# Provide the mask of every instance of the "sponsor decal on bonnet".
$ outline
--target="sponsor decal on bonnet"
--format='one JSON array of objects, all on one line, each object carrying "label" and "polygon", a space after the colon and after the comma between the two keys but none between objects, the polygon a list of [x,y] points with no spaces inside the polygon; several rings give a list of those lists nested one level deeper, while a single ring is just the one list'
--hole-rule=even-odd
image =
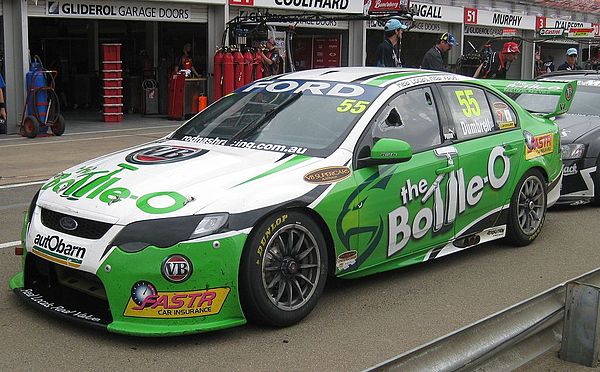
[{"label": "sponsor decal on bonnet", "polygon": [[148,193],[140,196],[133,194],[131,190],[124,187],[114,187],[126,173],[118,175],[124,171],[136,172],[138,168],[121,162],[116,170],[100,170],[93,166],[81,167],[72,173],[62,173],[57,175],[42,186],[41,190],[49,190],[69,201],[77,201],[84,198],[95,200],[111,205],[120,202],[130,202],[134,201],[137,208],[149,214],[163,214],[177,211],[193,200],[173,191],[164,191]]},{"label": "sponsor decal on bonnet", "polygon": [[200,156],[208,152],[208,150],[194,148],[181,146],[163,145],[159,145],[138,150],[126,156],[126,161],[130,163],[141,165],[148,165],[172,163],[186,160]]}]

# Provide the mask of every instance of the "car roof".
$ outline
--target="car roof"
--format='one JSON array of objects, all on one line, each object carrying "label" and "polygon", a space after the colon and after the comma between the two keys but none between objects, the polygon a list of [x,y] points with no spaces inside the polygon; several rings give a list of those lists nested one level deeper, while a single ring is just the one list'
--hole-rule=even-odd
[{"label": "car roof", "polygon": [[596,70],[562,70],[548,73],[537,77],[536,80],[543,80],[547,79],[558,80],[554,78],[568,78],[574,80],[600,80],[600,72]]},{"label": "car roof", "polygon": [[285,79],[310,80],[331,81],[348,83],[353,82],[360,83],[368,80],[386,75],[401,73],[409,76],[413,74],[416,76],[425,72],[433,74],[441,74],[440,72],[423,70],[422,69],[400,68],[363,67],[340,67],[338,68],[330,68],[307,70],[285,74]]}]

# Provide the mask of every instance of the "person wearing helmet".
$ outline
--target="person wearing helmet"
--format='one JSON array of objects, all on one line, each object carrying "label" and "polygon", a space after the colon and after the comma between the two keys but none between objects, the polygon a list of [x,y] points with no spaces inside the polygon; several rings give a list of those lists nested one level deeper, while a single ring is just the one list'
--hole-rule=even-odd
[{"label": "person wearing helmet", "polygon": [[401,67],[401,64],[399,47],[401,40],[403,31],[409,28],[397,19],[389,19],[384,26],[385,40],[380,44],[379,44],[376,50],[377,67]]},{"label": "person wearing helmet", "polygon": [[496,52],[491,53],[486,59],[478,68],[474,76],[475,78],[480,77],[486,79],[506,79],[506,74],[511,65],[517,58],[520,53],[519,45],[515,42],[506,42],[503,47],[502,51],[500,53]]},{"label": "person wearing helmet", "polygon": [[559,66],[557,70],[569,70],[567,71],[576,70],[580,70],[582,69],[577,63],[578,52],[576,48],[569,48],[566,53],[566,62]]},{"label": "person wearing helmet", "polygon": [[421,68],[440,71],[449,72],[449,69],[447,63],[447,55],[453,46],[457,46],[459,45],[453,35],[449,33],[443,33],[436,42],[436,45],[429,49],[424,56],[422,61]]}]

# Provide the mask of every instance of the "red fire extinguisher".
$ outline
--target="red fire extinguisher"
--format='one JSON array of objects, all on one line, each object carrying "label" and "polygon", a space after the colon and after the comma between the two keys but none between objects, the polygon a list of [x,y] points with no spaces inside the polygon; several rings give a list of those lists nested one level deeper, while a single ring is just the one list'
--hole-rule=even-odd
[{"label": "red fire extinguisher", "polygon": [[244,84],[244,55],[238,50],[233,51],[234,67],[234,85],[235,89],[241,88]]},{"label": "red fire extinguisher", "polygon": [[247,49],[243,55],[244,57],[244,85],[246,85],[252,82],[253,80],[253,57],[252,53],[248,50]]},{"label": "red fire extinguisher", "polygon": [[223,76],[223,96],[227,95],[234,91],[234,60],[233,55],[230,51],[225,51],[223,55],[223,66],[222,70]]},{"label": "red fire extinguisher", "polygon": [[222,89],[223,85],[222,78],[222,73],[223,53],[221,49],[218,49],[214,56],[214,101],[216,101],[222,97]]},{"label": "red fire extinguisher", "polygon": [[262,59],[259,51],[258,50],[255,52],[254,59],[254,74],[255,80],[259,80],[263,77],[262,68],[263,68]]}]

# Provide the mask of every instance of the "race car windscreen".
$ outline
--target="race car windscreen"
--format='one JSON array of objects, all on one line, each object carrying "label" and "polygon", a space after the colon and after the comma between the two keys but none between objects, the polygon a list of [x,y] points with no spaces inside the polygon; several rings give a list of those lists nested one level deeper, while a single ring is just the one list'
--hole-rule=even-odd
[{"label": "race car windscreen", "polygon": [[[578,84],[576,93],[570,108],[567,114],[574,114],[600,116],[600,106],[598,103],[598,95],[600,92],[600,87],[592,87]],[[535,113],[550,113],[554,111],[560,96],[541,96],[537,94],[509,94],[515,101],[528,111]]]},{"label": "race car windscreen", "polygon": [[358,120],[382,90],[381,88],[352,84],[328,82],[289,80],[277,80],[273,81],[258,81],[227,96],[210,106],[176,131],[170,138],[190,142],[289,153],[293,153],[324,157],[330,155],[341,143]]}]

